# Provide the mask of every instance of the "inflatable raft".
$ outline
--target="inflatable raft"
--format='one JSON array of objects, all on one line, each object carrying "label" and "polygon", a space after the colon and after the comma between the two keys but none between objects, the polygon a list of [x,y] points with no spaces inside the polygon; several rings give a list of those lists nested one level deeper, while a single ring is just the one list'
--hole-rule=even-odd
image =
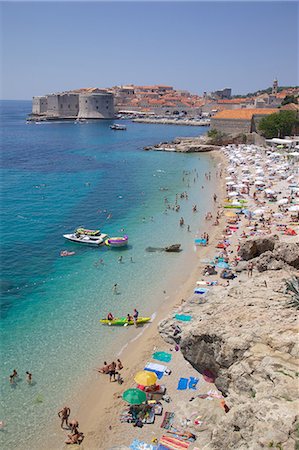
[{"label": "inflatable raft", "polygon": [[[128,322],[126,317],[123,317],[119,318],[115,318],[112,320],[104,319],[100,319],[100,323],[112,326],[119,326],[130,325],[134,325],[134,321],[133,320]],[[149,317],[139,317],[137,320],[137,324],[143,324],[148,322],[152,319]]]},{"label": "inflatable raft", "polygon": [[124,235],[126,236],[120,237],[113,237],[106,239],[105,244],[110,247],[117,247],[115,248],[126,246],[128,243],[128,236]]}]

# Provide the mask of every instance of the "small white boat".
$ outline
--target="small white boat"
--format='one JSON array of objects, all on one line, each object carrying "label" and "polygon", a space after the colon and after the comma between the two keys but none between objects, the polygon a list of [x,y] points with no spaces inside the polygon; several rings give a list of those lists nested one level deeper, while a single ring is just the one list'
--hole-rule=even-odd
[{"label": "small white boat", "polygon": [[68,234],[64,234],[63,237],[68,240],[74,242],[92,246],[98,246],[104,243],[108,236],[109,235],[99,232],[95,235],[82,234],[82,233],[75,232],[75,233]]},{"label": "small white boat", "polygon": [[114,125],[110,125],[110,129],[115,130],[125,130],[127,129],[125,125],[117,124],[112,124]]}]

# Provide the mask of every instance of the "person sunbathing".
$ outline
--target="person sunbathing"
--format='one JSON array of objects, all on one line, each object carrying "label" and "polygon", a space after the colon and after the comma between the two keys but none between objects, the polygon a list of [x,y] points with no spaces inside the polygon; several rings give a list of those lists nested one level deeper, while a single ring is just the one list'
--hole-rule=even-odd
[{"label": "person sunbathing", "polygon": [[109,366],[105,360],[104,362],[104,366],[98,369],[95,369],[99,372],[104,374],[108,374],[109,372]]},{"label": "person sunbathing", "polygon": [[84,436],[82,432],[77,431],[76,433],[72,435],[73,434],[69,434],[67,435],[68,439],[64,442],[67,444],[81,444],[84,438]]}]

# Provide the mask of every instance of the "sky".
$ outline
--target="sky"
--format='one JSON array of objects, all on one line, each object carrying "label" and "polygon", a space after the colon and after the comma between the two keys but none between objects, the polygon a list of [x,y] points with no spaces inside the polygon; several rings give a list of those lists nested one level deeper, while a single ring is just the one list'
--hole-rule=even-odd
[{"label": "sky", "polygon": [[40,95],[83,87],[107,87],[131,83],[139,85],[166,84],[198,94],[231,86],[234,94],[241,94],[269,87],[276,76],[280,85],[298,85],[298,3],[294,1],[238,1],[229,2],[225,1],[170,1],[164,2],[154,1],[110,2],[92,1],[40,2],[1,2],[1,57],[0,99],[30,99],[35,95]]}]

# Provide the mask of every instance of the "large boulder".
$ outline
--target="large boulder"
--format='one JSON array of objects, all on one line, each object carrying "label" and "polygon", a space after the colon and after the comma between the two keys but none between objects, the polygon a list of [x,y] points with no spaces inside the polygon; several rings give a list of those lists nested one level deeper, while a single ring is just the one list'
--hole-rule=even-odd
[{"label": "large boulder", "polygon": [[269,270],[279,270],[283,268],[285,263],[281,260],[277,260],[274,256],[273,252],[269,251],[265,251],[260,257],[256,259],[255,263],[256,267],[259,272],[263,272]]},{"label": "large boulder", "polygon": [[274,248],[273,252],[273,256],[278,260],[281,260],[290,265],[298,269],[299,269],[299,243],[292,243],[276,242]]},{"label": "large boulder", "polygon": [[242,243],[240,247],[239,254],[242,259],[247,261],[259,256],[263,253],[267,251],[273,251],[276,242],[278,238],[276,235],[266,237],[256,237],[249,239]]}]

